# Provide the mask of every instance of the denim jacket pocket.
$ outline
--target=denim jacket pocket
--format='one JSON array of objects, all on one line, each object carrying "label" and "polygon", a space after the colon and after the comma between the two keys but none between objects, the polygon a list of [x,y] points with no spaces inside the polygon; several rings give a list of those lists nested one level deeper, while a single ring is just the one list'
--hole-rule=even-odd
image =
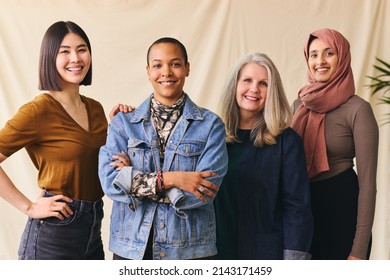
[{"label": "denim jacket pocket", "polygon": [[152,156],[152,151],[150,146],[149,143],[143,140],[133,138],[128,140],[127,148],[128,150],[127,152],[129,156],[130,160],[132,166],[137,170],[143,171],[148,170],[145,165],[148,165],[149,162],[151,162]]},{"label": "denim jacket pocket", "polygon": [[174,162],[174,166],[175,170],[192,171],[196,170],[197,163],[200,155],[202,154],[205,144],[205,142],[192,140],[190,141],[184,141],[179,144],[176,150]]}]

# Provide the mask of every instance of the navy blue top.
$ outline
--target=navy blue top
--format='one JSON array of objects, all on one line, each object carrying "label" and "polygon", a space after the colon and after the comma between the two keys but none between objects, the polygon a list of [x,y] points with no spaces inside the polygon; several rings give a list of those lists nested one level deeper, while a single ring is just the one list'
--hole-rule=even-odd
[{"label": "navy blue top", "polygon": [[238,130],[238,136],[242,143],[231,143],[227,145],[228,149],[229,163],[228,170],[215,201],[215,205],[217,221],[217,237],[218,259],[282,259],[286,250],[308,252],[311,244],[313,223],[311,213],[309,183],[306,168],[306,163],[302,141],[299,135],[289,128],[277,137],[277,144],[256,148],[250,138],[250,130]]}]

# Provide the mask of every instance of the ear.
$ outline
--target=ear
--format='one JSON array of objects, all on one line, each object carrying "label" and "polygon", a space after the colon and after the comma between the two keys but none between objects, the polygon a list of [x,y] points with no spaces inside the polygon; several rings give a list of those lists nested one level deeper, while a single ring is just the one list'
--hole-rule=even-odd
[{"label": "ear", "polygon": [[188,77],[190,73],[190,64],[191,63],[187,62],[186,69],[187,73],[186,71],[186,77]]},{"label": "ear", "polygon": [[146,71],[149,76],[150,74],[150,68],[147,64],[146,69]]}]

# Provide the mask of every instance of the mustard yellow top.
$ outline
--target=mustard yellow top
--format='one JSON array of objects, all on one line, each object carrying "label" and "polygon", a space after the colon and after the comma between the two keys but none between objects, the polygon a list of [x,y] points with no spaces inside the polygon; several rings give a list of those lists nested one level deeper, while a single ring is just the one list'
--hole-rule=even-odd
[{"label": "mustard yellow top", "polygon": [[38,186],[55,194],[61,194],[82,200],[95,201],[103,197],[103,193],[98,176],[98,150],[105,143],[107,131],[107,122],[102,105],[93,99],[81,96],[82,100],[85,104],[88,113],[89,131],[87,131],[74,121],[58,101],[44,92],[28,103],[22,106],[0,131],[0,153],[8,157],[22,148],[26,149],[33,163],[38,170]]}]

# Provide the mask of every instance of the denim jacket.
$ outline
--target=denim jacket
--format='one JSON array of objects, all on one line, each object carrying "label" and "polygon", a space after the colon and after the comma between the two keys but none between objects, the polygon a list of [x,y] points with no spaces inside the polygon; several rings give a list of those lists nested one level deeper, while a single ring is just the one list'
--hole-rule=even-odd
[{"label": "denim jacket", "polygon": [[[174,187],[166,190],[166,195],[170,198],[171,204],[159,203],[146,198],[135,198],[130,196],[131,181],[139,172],[148,173],[156,171],[160,165],[160,159],[158,147],[158,138],[150,114],[150,96],[135,111],[125,114],[119,112],[110,124],[106,144],[100,149],[99,158],[99,175],[105,194],[113,200],[110,229],[109,249],[114,253],[125,258],[134,259],[142,259],[148,240],[149,235],[153,229],[153,259],[191,259],[212,256],[216,254],[216,226],[213,202],[209,197],[207,202],[202,201],[192,194]],[[198,107],[187,97],[183,113],[173,129],[167,143],[162,171],[214,171],[218,176],[207,178],[219,187],[227,170],[228,160],[225,138],[225,130],[223,122],[217,115],[206,109]],[[119,171],[108,164],[113,161],[112,156],[119,155],[121,151],[126,151],[130,157],[131,165],[123,168]]]}]

